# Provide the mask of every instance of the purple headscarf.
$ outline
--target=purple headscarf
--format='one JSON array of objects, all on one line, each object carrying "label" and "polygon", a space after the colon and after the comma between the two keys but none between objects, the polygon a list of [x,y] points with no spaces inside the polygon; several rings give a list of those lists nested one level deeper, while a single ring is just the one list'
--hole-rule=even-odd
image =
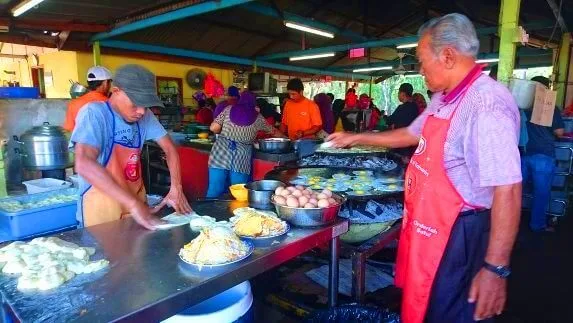
[{"label": "purple headscarf", "polygon": [[[217,104],[217,105],[214,111],[214,118],[216,118],[226,107],[230,105],[230,104],[229,100],[224,100]],[[240,91],[237,87],[233,86],[230,86],[227,91],[227,96],[229,97],[238,99],[240,96]]]},{"label": "purple headscarf", "polygon": [[330,134],[334,132],[334,126],[335,128],[334,119],[334,115],[332,109],[332,103],[330,97],[324,93],[320,93],[315,96],[314,99],[315,102],[318,106],[320,110],[322,121],[322,126],[324,131]]},{"label": "purple headscarf", "polygon": [[256,97],[254,93],[247,91],[241,92],[241,94],[239,99],[237,103],[232,106],[230,112],[230,121],[239,126],[248,126],[254,123],[257,118],[258,114],[255,108],[256,104]]}]

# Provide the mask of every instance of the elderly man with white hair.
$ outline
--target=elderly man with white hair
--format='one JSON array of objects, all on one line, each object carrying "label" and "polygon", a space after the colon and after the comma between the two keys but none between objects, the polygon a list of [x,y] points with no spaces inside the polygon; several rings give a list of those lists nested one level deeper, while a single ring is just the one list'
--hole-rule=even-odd
[{"label": "elderly man with white hair", "polygon": [[407,128],[376,134],[333,134],[328,138],[337,148],[359,144],[374,145],[396,148],[419,144],[405,175],[405,211],[398,251],[396,284],[403,289],[402,318],[405,323],[432,322],[469,322],[491,320],[503,311],[506,298],[506,279],[509,275],[510,256],[518,229],[521,203],[521,175],[518,142],[520,120],[517,106],[508,89],[482,73],[483,66],[476,63],[479,43],[473,24],[462,14],[450,14],[430,21],[420,28],[417,52],[420,68],[428,87],[434,94],[428,108]]}]

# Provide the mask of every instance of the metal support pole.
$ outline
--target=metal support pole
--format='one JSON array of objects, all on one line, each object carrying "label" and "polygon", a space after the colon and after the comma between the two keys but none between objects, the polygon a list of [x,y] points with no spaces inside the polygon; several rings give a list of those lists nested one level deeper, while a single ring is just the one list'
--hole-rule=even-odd
[{"label": "metal support pole", "polygon": [[562,109],[565,108],[565,97],[567,90],[567,82],[569,71],[570,52],[571,42],[571,37],[570,33],[564,33],[562,36],[559,52],[559,58],[558,63],[554,68],[555,79],[554,88],[557,91],[556,106]]},{"label": "metal support pole", "polygon": [[328,293],[328,307],[336,307],[338,300],[339,274],[339,236],[335,236],[330,242],[329,278]]},{"label": "metal support pole", "polygon": [[101,64],[101,56],[100,43],[99,41],[95,41],[93,44],[93,52],[94,66],[100,66]]},{"label": "metal support pole", "polygon": [[353,279],[352,284],[352,298],[354,302],[360,304],[364,301],[365,289],[365,281],[366,265],[365,258],[360,253],[356,253],[351,256],[352,264]]},{"label": "metal support pole", "polygon": [[498,72],[498,81],[508,85],[509,81],[513,74],[513,70],[515,62],[516,50],[515,39],[519,21],[520,4],[520,0],[502,0],[499,18],[499,31],[498,31],[500,38]]},{"label": "metal support pole", "polygon": [[373,77],[370,77],[369,88],[369,96],[372,100],[372,93],[373,81]]}]

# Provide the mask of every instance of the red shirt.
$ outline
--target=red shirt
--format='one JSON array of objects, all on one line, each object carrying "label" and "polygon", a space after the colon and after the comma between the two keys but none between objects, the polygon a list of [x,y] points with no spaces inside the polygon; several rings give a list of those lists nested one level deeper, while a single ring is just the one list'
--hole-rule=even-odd
[{"label": "red shirt", "polygon": [[196,115],[196,121],[201,124],[204,125],[210,125],[213,121],[214,119],[212,110],[207,108],[200,108]]}]

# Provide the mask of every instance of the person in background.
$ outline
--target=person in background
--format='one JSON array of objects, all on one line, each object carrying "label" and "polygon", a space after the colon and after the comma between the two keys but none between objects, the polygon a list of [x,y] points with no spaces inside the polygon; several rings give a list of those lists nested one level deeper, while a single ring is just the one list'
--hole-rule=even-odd
[{"label": "person in background", "polygon": [[418,108],[418,113],[420,114],[426,109],[427,105],[426,101],[422,94],[420,93],[415,93],[413,96],[413,100],[416,104]]},{"label": "person in background", "polygon": [[343,99],[337,99],[333,101],[332,107],[334,119],[335,129],[335,131],[342,131],[344,130],[341,118],[341,114],[344,109],[345,104]]},{"label": "person in background", "polygon": [[147,229],[153,229],[162,222],[153,217],[146,203],[146,194],[141,171],[141,153],[144,142],[148,140],[155,140],[165,153],[171,181],[171,188],[164,200],[153,211],[157,211],[168,203],[181,215],[192,211],[182,189],[179,157],[175,146],[170,137],[149,108],[163,106],[157,95],[155,75],[140,65],[125,65],[118,68],[116,72],[110,98],[105,102],[90,102],[78,114],[76,127],[71,136],[70,145],[74,147],[75,155],[75,167],[80,176],[79,187],[81,197],[78,201],[78,219],[85,227],[122,219],[129,216]]},{"label": "person in background", "polygon": [[[266,99],[260,98],[256,98],[256,109],[263,117],[268,125],[275,126],[280,120],[280,115],[277,113],[276,108],[273,104],[268,103]],[[260,139],[269,138],[274,134],[266,132],[262,130],[259,130],[256,139]]]},{"label": "person in background", "polygon": [[248,183],[251,173],[253,145],[259,130],[272,134],[276,137],[284,136],[265,121],[262,115],[256,111],[256,95],[249,91],[243,91],[237,103],[230,107],[225,108],[215,119],[209,128],[212,132],[219,135],[212,148],[209,160],[209,183],[206,198],[216,198],[225,193],[229,185]]},{"label": "person in background", "polygon": [[[521,160],[523,181],[525,183],[530,179],[532,183],[533,192],[533,198],[531,208],[531,216],[529,224],[531,230],[536,232],[547,231],[553,231],[552,228],[547,227],[547,216],[546,212],[551,196],[551,190],[555,168],[555,139],[562,136],[564,132],[564,123],[560,111],[556,108],[553,114],[552,127],[547,127],[530,122],[533,109],[524,110],[526,118],[527,140],[524,153]],[[531,79],[549,88],[550,80],[542,76],[537,76]]]},{"label": "person in background", "polygon": [[400,85],[398,93],[398,99],[402,104],[398,106],[394,112],[387,119],[387,125],[393,129],[397,129],[407,127],[417,118],[419,114],[417,105],[413,100],[413,86],[409,83],[404,83]]},{"label": "person in background", "polygon": [[331,104],[334,103],[335,99],[335,97],[333,93],[327,93],[327,95],[330,99],[331,100]]},{"label": "person in background", "polygon": [[213,115],[215,119],[226,107],[234,105],[236,103],[240,96],[240,91],[237,87],[233,86],[229,86],[227,90],[227,95],[226,99],[218,103],[214,110]]},{"label": "person in background", "polygon": [[87,104],[91,102],[106,101],[110,92],[112,81],[112,73],[107,68],[100,66],[94,66],[89,69],[87,73],[87,79],[89,92],[77,98],[70,101],[67,109],[64,123],[62,127],[71,133],[74,129],[76,124],[76,118],[80,110]]},{"label": "person in background", "polygon": [[480,43],[473,25],[465,15],[450,14],[430,20],[420,28],[416,55],[420,64],[420,73],[436,96],[422,115],[408,127],[375,134],[334,133],[329,138],[335,148],[361,144],[389,147],[402,147],[418,144],[418,148],[411,160],[405,176],[404,204],[405,208],[399,244],[395,279],[396,285],[402,289],[401,321],[407,323],[441,323],[446,322],[467,323],[476,321],[491,322],[504,311],[511,253],[519,227],[521,208],[521,173],[518,146],[519,115],[516,102],[507,87],[482,74],[482,66],[476,63]]},{"label": "person in background", "polygon": [[345,98],[345,105],[344,109],[347,110],[355,109],[357,106],[358,102],[358,98],[356,94],[356,90],[353,88],[349,88],[347,91]]},{"label": "person in background", "polygon": [[332,109],[332,102],[330,97],[327,94],[321,93],[314,96],[314,102],[319,106],[322,123],[322,128],[326,133],[330,134],[334,132],[335,125],[334,122],[334,117]]},{"label": "person in background", "polygon": [[318,132],[322,130],[322,122],[320,110],[314,101],[305,98],[303,94],[304,88],[302,81],[297,78],[293,78],[287,84],[287,90],[289,95],[289,99],[286,103],[282,115],[282,120],[280,128],[281,132],[288,135],[291,140],[297,140],[303,138],[314,138]]},{"label": "person in background", "polygon": [[213,102],[209,102],[209,100],[213,101],[211,100],[213,99],[209,99],[205,100],[201,100],[197,103],[199,108],[196,113],[196,122],[197,122],[202,125],[210,125],[213,121],[213,111],[211,108],[212,103],[215,103]]},{"label": "person in background", "polygon": [[498,65],[496,64],[495,64],[491,66],[489,75],[492,79],[497,80],[498,69]]}]

